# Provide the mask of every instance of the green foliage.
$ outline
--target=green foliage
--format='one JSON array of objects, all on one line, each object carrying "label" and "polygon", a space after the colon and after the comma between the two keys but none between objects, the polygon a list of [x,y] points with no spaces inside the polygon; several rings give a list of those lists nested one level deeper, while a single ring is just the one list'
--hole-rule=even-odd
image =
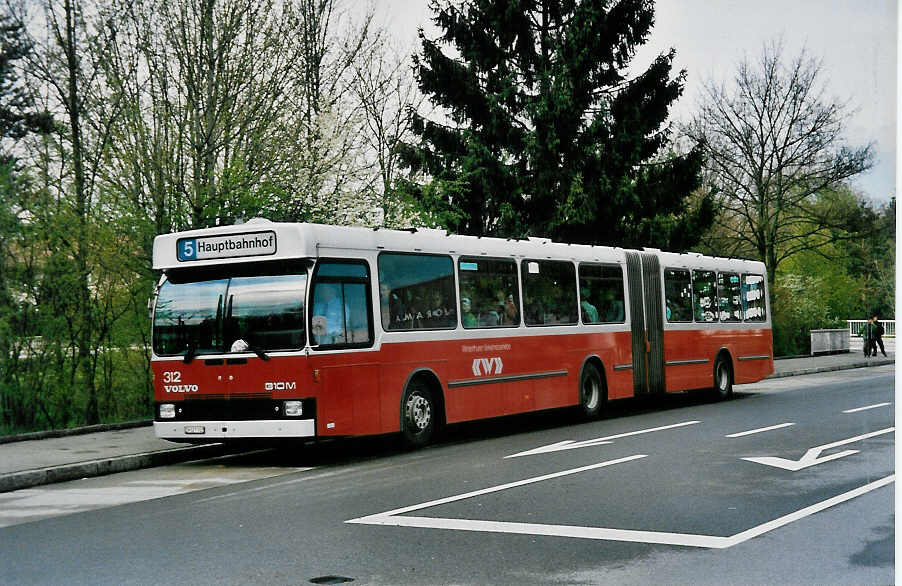
[{"label": "green foliage", "polygon": [[460,199],[460,194],[466,191],[467,185],[466,180],[435,180],[425,185],[421,185],[412,181],[404,179],[397,179],[393,196],[414,211],[418,219],[417,225],[425,227],[438,227],[454,225],[461,221],[465,213],[454,203]]},{"label": "green foliage", "polygon": [[[4,398],[0,411],[0,435],[80,426],[85,424],[82,415],[89,400],[82,380],[76,379],[71,385],[64,376],[74,368],[70,358],[59,352],[63,349],[58,346],[42,344],[40,338],[23,343],[21,356],[17,361],[14,375],[0,382],[0,397]],[[98,383],[102,391],[99,398],[100,423],[108,423],[149,419],[153,416],[152,395],[145,367],[145,356],[142,350],[105,350],[102,355],[102,369],[98,371]]]},{"label": "green foliage", "polygon": [[[0,367],[0,432],[29,431],[149,417],[152,407],[149,360],[146,350],[149,330],[146,303],[155,282],[141,244],[150,239],[144,226],[133,224],[129,216],[118,213],[103,213],[115,202],[99,198],[94,213],[83,224],[65,199],[49,199],[47,189],[38,187],[35,180],[20,174],[13,179],[8,173],[0,176],[0,220],[4,227],[0,241]],[[88,296],[83,298],[78,294],[86,278],[75,259],[78,253],[87,267]]]},{"label": "green foliage", "polygon": [[844,319],[836,317],[832,308],[823,302],[825,292],[833,285],[828,277],[789,274],[779,277],[773,293],[774,302],[773,329],[774,352],[776,356],[791,356],[809,353],[810,336],[810,329],[836,328],[845,327]]},{"label": "green foliage", "polygon": [[[631,79],[625,73],[637,46],[647,41],[653,21],[653,3],[646,0],[603,2],[473,0],[461,3],[434,2],[435,21],[444,33],[433,41],[421,35],[422,53],[415,61],[421,90],[448,115],[448,124],[414,116],[413,128],[420,141],[401,150],[406,165],[443,184],[454,183],[455,190],[438,189],[439,200],[422,198],[423,207],[456,213],[446,226],[459,233],[508,236],[541,235],[568,242],[626,245],[654,245],[683,249],[695,242],[712,218],[710,202],[687,211],[684,200],[698,186],[702,150],[659,157],[669,143],[668,108],[682,93],[685,71],[671,78],[674,51],[659,56],[648,69]],[[460,57],[451,57],[442,50],[451,46]]]},{"label": "green foliage", "polygon": [[[845,328],[847,319],[864,319],[876,313],[883,319],[894,319],[895,245],[895,201],[877,208],[846,190],[838,190],[821,204],[842,209],[849,232],[832,234],[834,242],[797,253],[782,263],[777,273],[773,293],[774,355],[792,355],[807,354],[810,350],[809,332],[813,329]],[[851,233],[857,237],[846,238]]]},{"label": "green foliage", "polygon": [[896,217],[895,197],[888,204],[876,207],[865,201],[859,202],[854,220],[859,226],[862,236],[855,239],[840,241],[836,247],[847,272],[857,278],[860,292],[856,298],[858,302],[856,315],[869,316],[876,314],[885,319],[892,319],[895,314],[895,221]]}]

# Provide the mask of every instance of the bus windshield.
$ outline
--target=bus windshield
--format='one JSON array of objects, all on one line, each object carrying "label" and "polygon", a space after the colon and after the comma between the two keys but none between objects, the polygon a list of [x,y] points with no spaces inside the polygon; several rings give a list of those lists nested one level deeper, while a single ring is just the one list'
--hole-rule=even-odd
[{"label": "bus windshield", "polygon": [[307,274],[291,275],[247,276],[176,283],[166,280],[159,290],[153,322],[153,347],[156,354],[163,356],[184,355],[187,361],[195,355],[237,352],[255,352],[265,358],[267,351],[301,349],[305,344],[304,304]]}]

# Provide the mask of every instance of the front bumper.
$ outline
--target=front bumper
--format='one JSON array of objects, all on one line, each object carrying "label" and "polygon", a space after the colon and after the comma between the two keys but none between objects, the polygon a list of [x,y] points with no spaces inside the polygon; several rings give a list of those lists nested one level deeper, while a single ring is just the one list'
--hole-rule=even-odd
[{"label": "front bumper", "polygon": [[167,439],[185,441],[201,441],[205,439],[241,439],[264,438],[293,438],[314,437],[316,433],[315,419],[307,419],[291,420],[281,419],[279,420],[264,420],[242,421],[229,420],[219,421],[202,420],[198,421],[154,421],[154,429],[156,436],[162,439]]}]

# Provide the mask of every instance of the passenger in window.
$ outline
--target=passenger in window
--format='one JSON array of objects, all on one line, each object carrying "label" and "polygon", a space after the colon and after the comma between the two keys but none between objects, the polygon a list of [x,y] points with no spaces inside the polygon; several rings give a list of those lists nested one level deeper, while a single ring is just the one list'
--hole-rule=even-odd
[{"label": "passenger in window", "polygon": [[407,313],[406,307],[396,290],[392,290],[388,284],[380,284],[380,302],[383,326],[387,329],[400,329],[411,326],[402,322],[413,319]]},{"label": "passenger in window", "polygon": [[605,321],[615,323],[625,321],[625,313],[623,301],[615,297],[615,292],[608,290],[606,294],[609,300],[608,306],[608,310]]},{"label": "passenger in window", "polygon": [[514,300],[514,296],[512,294],[505,296],[503,310],[501,316],[501,325],[519,325],[519,316],[516,304]]},{"label": "passenger in window", "polygon": [[429,327],[445,327],[449,321],[454,321],[454,311],[446,306],[446,300],[453,298],[453,294],[449,295],[440,290],[436,289],[431,292],[431,299],[425,315],[430,320]]},{"label": "passenger in window", "polygon": [[503,290],[500,289],[496,291],[495,300],[495,312],[498,317],[498,321],[499,325],[502,323],[503,319],[504,310],[506,294]]},{"label": "passenger in window", "polygon": [[597,308],[588,301],[590,291],[588,287],[583,287],[581,290],[581,301],[582,315],[584,323],[596,323],[599,321]]},{"label": "passenger in window", "polygon": [[503,324],[504,317],[505,295],[503,291],[499,289],[496,292],[491,308],[482,319],[483,325],[496,326]]},{"label": "passenger in window", "polygon": [[477,319],[472,311],[471,302],[468,297],[461,297],[461,321],[464,328],[473,328],[477,326]]}]

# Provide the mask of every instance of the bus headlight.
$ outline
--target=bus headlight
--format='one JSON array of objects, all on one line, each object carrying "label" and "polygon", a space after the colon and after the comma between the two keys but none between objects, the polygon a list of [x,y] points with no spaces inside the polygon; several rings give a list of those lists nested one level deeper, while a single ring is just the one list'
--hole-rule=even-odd
[{"label": "bus headlight", "polygon": [[298,417],[302,416],[303,412],[302,405],[302,401],[293,400],[289,401],[283,401],[283,410],[284,416],[289,417]]},{"label": "bus headlight", "polygon": [[160,404],[159,409],[159,415],[161,419],[172,419],[176,417],[176,412],[174,404]]}]

